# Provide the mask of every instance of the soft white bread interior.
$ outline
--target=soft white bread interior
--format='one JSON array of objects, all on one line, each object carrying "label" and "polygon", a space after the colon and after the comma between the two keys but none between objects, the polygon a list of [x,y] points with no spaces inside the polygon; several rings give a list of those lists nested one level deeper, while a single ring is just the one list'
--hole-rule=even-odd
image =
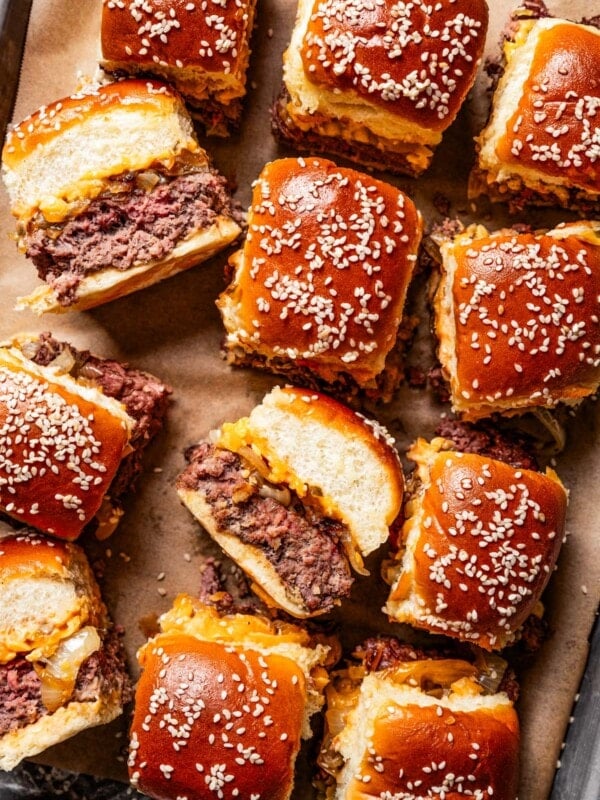
[{"label": "soft white bread interior", "polygon": [[9,700],[0,717],[0,770],[11,770],[23,759],[33,756],[87,728],[111,721],[121,713],[128,694],[128,684],[119,634],[113,629],[94,576],[83,550],[75,544],[50,539],[25,528],[17,533],[7,528],[0,535],[0,682],[3,700]]},{"label": "soft white bread interior", "polygon": [[106,615],[97,584],[84,554],[81,548],[29,533],[0,539],[0,663],[6,663],[20,653],[25,653],[33,660],[52,655],[61,640],[67,638],[85,625],[106,625]]},{"label": "soft white bread interior", "polygon": [[390,527],[400,510],[404,486],[402,469],[392,439],[382,426],[367,420],[331,398],[299,389],[275,387],[249,415],[235,423],[224,423],[216,445],[235,451],[244,446],[251,446],[265,459],[271,471],[272,483],[285,483],[302,498],[309,492],[325,514],[341,521],[348,526],[353,546],[363,556],[367,556],[387,540]]},{"label": "soft white bread interior", "polygon": [[186,153],[207,164],[207,158],[195,138],[190,118],[179,96],[165,84],[156,81],[128,80],[95,87],[42,107],[9,131],[2,153],[3,177],[10,197],[12,213],[21,220],[27,220],[39,211],[51,222],[59,222],[83,200],[90,200],[104,190],[106,180],[126,172],[143,170],[155,164],[168,168]]}]

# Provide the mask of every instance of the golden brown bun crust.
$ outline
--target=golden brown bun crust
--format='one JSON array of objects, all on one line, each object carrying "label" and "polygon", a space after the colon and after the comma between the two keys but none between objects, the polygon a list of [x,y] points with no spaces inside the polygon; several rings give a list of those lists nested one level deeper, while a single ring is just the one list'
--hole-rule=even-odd
[{"label": "golden brown bun crust", "polygon": [[172,113],[176,104],[180,102],[176,95],[165,84],[158,81],[133,79],[103,85],[93,92],[77,94],[56,101],[42,107],[23,120],[8,132],[2,154],[2,160],[7,167],[14,168],[40,146],[44,146],[51,140],[60,136],[70,128],[78,126],[82,119],[90,115],[102,115],[110,112],[113,108],[125,105],[129,108],[140,108],[152,113]]},{"label": "golden brown bun crust", "polygon": [[69,576],[72,563],[81,560],[83,553],[80,547],[72,543],[49,538],[27,530],[20,534],[0,539],[1,560],[0,565],[3,580],[9,580],[16,575],[30,575],[34,576],[42,574],[52,577],[65,578]]},{"label": "golden brown bun crust", "polygon": [[436,296],[436,330],[440,339],[440,360],[451,385],[453,407],[466,418],[473,419],[498,411],[539,406],[554,406],[561,402],[576,403],[595,391],[600,381],[600,330],[598,323],[600,288],[600,239],[597,222],[582,222],[560,227],[544,234],[504,232],[472,238],[467,234],[442,247],[444,260],[442,281]]},{"label": "golden brown bun crust", "polygon": [[[436,4],[431,14],[426,13],[421,3],[410,4],[402,16],[390,13],[397,5],[388,0],[382,3],[362,4],[358,13],[356,3],[340,2],[315,2],[303,43],[302,58],[305,72],[312,83],[356,94],[366,101],[386,108],[391,113],[429,129],[442,131],[452,122],[473,82],[484,47],[488,21],[488,9],[484,0],[460,0]],[[357,64],[363,68],[358,73]]]},{"label": "golden brown bun crust", "polygon": [[91,399],[95,393],[89,392],[89,399],[76,392],[76,383],[65,378],[53,378],[51,372],[15,361],[6,350],[0,350],[0,424],[3,428],[0,447],[6,456],[0,468],[0,509],[11,516],[34,527],[64,539],[75,539],[98,511],[125,452],[130,435],[122,418]]},{"label": "golden brown bun crust", "polygon": [[499,649],[512,641],[515,633],[532,612],[554,569],[564,536],[568,495],[556,474],[522,470],[483,456],[441,449],[449,443],[435,439],[431,446],[419,439],[408,454],[418,465],[422,489],[408,506],[412,513],[403,528],[403,543],[407,549],[398,555],[402,560],[387,605],[391,617],[431,631],[474,642],[485,649]]},{"label": "golden brown bun crust", "polygon": [[131,733],[130,777],[133,784],[150,797],[169,799],[185,796],[208,797],[211,790],[223,789],[223,797],[259,797],[263,800],[287,800],[293,784],[293,764],[299,748],[305,698],[305,681],[303,673],[289,658],[207,641],[180,633],[168,633],[157,636],[146,648],[142,674],[137,688],[135,710]]},{"label": "golden brown bun crust", "polygon": [[578,201],[598,202],[600,195],[600,168],[597,156],[597,77],[600,72],[600,31],[596,28],[558,19],[544,19],[535,23],[524,37],[520,31],[507,65],[506,77],[501,80],[496,91],[490,122],[479,138],[481,176],[474,178],[478,190],[485,191],[485,181],[490,182],[493,199],[502,199],[502,195],[518,190],[519,185],[531,190],[525,197],[537,203],[544,201],[544,194],[548,194],[551,204],[567,206]]},{"label": "golden brown bun crust", "polygon": [[237,269],[231,285],[217,301],[228,332],[227,346],[235,353],[236,347],[270,358],[291,358],[296,366],[309,368],[325,381],[334,382],[339,374],[350,374],[359,385],[365,385],[385,368],[385,357],[395,344],[406,293],[413,272],[422,229],[421,216],[410,199],[396,188],[357,171],[338,167],[332,161],[312,157],[280,159],[267,164],[255,185],[249,216],[248,232],[243,249],[231,258]]},{"label": "golden brown bun crust", "polygon": [[173,81],[177,88],[192,99],[203,99],[215,94],[227,101],[244,93],[245,73],[249,56],[249,44],[256,0],[245,0],[216,5],[210,15],[202,2],[191,3],[186,0],[156,0],[151,4],[139,5],[125,4],[104,0],[102,17],[101,40],[103,58],[105,67],[160,74]]},{"label": "golden brown bun crust", "polygon": [[445,800],[458,800],[465,797],[463,790],[476,787],[495,800],[516,800],[518,786],[519,732],[515,710],[507,704],[463,712],[436,705],[424,706],[416,705],[404,705],[400,711],[377,719],[372,742],[375,755],[367,753],[361,765],[361,774],[370,778],[368,784],[354,779],[345,798],[357,800],[404,793],[408,797],[418,788],[418,797],[439,797],[439,787],[445,786]]},{"label": "golden brown bun crust", "polygon": [[52,654],[60,642],[86,625],[104,629],[108,623],[107,613],[96,581],[83,550],[73,543],[51,540],[28,529],[24,529],[17,534],[0,538],[0,584],[2,588],[0,599],[0,663],[5,664],[21,652],[35,659]]}]

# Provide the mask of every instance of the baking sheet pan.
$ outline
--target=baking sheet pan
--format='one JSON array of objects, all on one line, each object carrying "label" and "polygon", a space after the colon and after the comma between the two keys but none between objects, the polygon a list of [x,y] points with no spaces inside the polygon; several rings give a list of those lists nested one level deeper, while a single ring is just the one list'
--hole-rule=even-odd
[{"label": "baking sheet pan", "polygon": [[[136,675],[135,652],[143,640],[140,618],[165,611],[178,591],[197,591],[200,565],[208,555],[221,555],[180,504],[172,485],[184,465],[183,450],[218,425],[248,412],[278,380],[261,373],[227,367],[220,355],[222,329],[214,301],[224,286],[225,255],[142,292],[89,312],[39,318],[12,309],[17,296],[28,293],[37,282],[34,268],[17,252],[10,238],[12,226],[4,190],[0,189],[0,336],[7,337],[19,330],[50,330],[100,354],[114,356],[155,373],[174,387],[174,400],[165,430],[147,453],[145,474],[127,505],[125,517],[116,534],[107,542],[83,541],[93,560],[103,561],[103,591],[114,619],[126,627],[125,640],[132,674]],[[600,471],[600,408],[589,402],[569,423],[567,447],[555,466],[571,493],[567,541],[544,601],[552,634],[524,675],[519,709],[523,734],[520,800],[544,800],[549,796],[563,738],[588,655],[588,640],[598,603],[600,581],[597,551],[600,523],[595,507],[596,477]],[[18,121],[40,105],[73,92],[85,76],[94,76],[99,52],[100,0],[33,0],[14,119]],[[292,152],[278,147],[269,133],[269,109],[280,88],[282,52],[288,40],[295,9],[294,0],[259,0],[245,112],[241,131],[230,140],[205,142],[217,166],[238,185],[237,197],[244,207],[248,205],[251,184],[266,161]],[[450,200],[450,213],[468,223],[478,218],[466,199],[466,180],[473,153],[473,137],[481,128],[488,110],[487,80],[482,72],[473,93],[437,152],[430,170],[419,180],[385,178],[403,188],[418,204],[428,225],[441,219],[433,200],[440,193]],[[87,732],[44,753],[42,761],[89,774],[123,779],[127,716],[108,726]],[[379,631],[411,637],[407,627],[388,625],[380,611],[388,591],[377,575],[381,554],[370,559],[371,579],[358,579],[352,596],[337,615],[346,651],[368,634]],[[402,387],[393,403],[376,413],[394,435],[401,454],[416,436],[430,436],[443,410],[429,392]],[[500,32],[515,2],[490,2],[491,24],[487,42],[488,55],[496,55]],[[559,0],[548,4],[553,12],[574,18],[594,13],[594,0],[570,2]],[[540,227],[568,218],[565,213],[538,210],[518,219]],[[426,361],[431,354],[428,321],[424,318],[414,350]],[[308,798],[309,775],[306,759],[300,760],[296,798]],[[492,229],[510,221],[503,208],[483,220]],[[5,90],[14,78],[16,53],[0,75]],[[4,3],[0,9],[22,14],[25,3]],[[589,785],[597,797],[599,784],[591,779]],[[585,795],[561,794],[561,800]]]}]

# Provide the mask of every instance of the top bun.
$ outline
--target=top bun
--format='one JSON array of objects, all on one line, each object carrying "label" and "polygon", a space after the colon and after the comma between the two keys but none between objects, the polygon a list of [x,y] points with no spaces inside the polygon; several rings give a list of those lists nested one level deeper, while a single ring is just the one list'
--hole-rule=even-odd
[{"label": "top bun", "polygon": [[390,527],[400,512],[404,486],[403,473],[393,441],[385,429],[326,396],[291,387],[282,389],[276,386],[248,416],[235,423],[224,423],[216,445],[238,452],[241,447],[249,445],[266,460],[271,472],[270,480],[276,484],[285,483],[302,498],[310,491],[312,500],[319,505],[325,515],[340,520],[348,526],[352,541],[350,545],[365,557],[388,539]]},{"label": "top bun", "polygon": [[107,622],[98,587],[83,551],[72,543],[56,541],[28,531],[0,539],[0,582],[2,589],[0,596],[0,663],[6,663],[20,653],[27,654],[32,661],[52,655],[59,642],[85,626],[104,627]]},{"label": "top bun", "polygon": [[4,450],[0,469],[0,509],[20,521],[61,538],[75,539],[99,510],[120,464],[127,452],[134,422],[120,402],[103,394],[101,390],[60,372],[58,368],[40,366],[25,357],[16,346],[0,347],[0,446]]},{"label": "top bun", "polygon": [[484,47],[488,21],[488,9],[484,0],[456,0],[440,3],[396,3],[391,0],[375,2],[300,0],[291,42],[284,55],[284,92],[276,107],[275,131],[298,149],[336,153],[345,158],[387,171],[417,175],[427,168],[444,131],[453,121],[474,82]]},{"label": "top bun", "polygon": [[[124,3],[104,0],[101,27],[102,65],[107,71],[134,74],[145,73],[160,76],[172,83],[191,105],[201,109],[205,101],[214,101],[213,115],[207,114],[205,119],[211,119],[219,105],[223,106],[228,117],[232,115],[230,107],[245,94],[246,74],[250,54],[249,43],[252,32],[256,0],[240,0],[236,2],[215,3],[211,14],[205,3],[182,0],[153,0],[152,4],[146,3]],[[221,129],[209,132],[227,133]],[[201,122],[206,123],[203,115]]]},{"label": "top bun", "polygon": [[410,661],[398,661],[388,668],[366,673],[362,667],[354,665],[332,675],[332,682],[327,688],[327,730],[320,757],[322,766],[336,781],[327,796],[332,800],[369,800],[373,798],[400,798],[408,800],[478,798],[493,798],[497,800],[516,800],[519,768],[519,721],[513,704],[506,693],[484,694],[473,665],[460,660],[418,658]]},{"label": "top bun", "polygon": [[598,78],[600,71],[600,32],[598,28],[561,19],[545,18],[534,21],[527,19],[521,22],[514,40],[505,45],[506,69],[495,91],[492,113],[488,124],[478,138],[478,168],[469,192],[473,195],[489,192],[494,200],[510,199],[519,208],[532,203],[591,207],[600,208],[600,171],[597,134]]},{"label": "top bun", "polygon": [[93,199],[103,190],[107,179],[131,171],[138,171],[159,163],[167,168],[186,153],[192,154],[203,163],[208,162],[194,136],[192,124],[179,95],[166,84],[152,80],[127,80],[95,87],[44,106],[10,130],[2,152],[3,174],[10,198],[12,214],[25,222],[40,210],[49,222],[61,221],[79,201]]},{"label": "top bun", "polygon": [[[355,170],[339,167],[330,160],[311,158],[282,158],[266,165],[255,184],[244,246],[230,260],[237,270],[230,286],[217,301],[227,330],[226,344],[232,361],[246,359],[283,373],[302,370],[325,384],[343,385],[348,379],[375,396],[392,394],[381,387],[381,379],[389,365],[386,361],[396,345],[408,287],[414,270],[422,231],[422,217],[410,199],[399,189]],[[302,376],[297,382],[304,385],[311,380]]]},{"label": "top bun", "polygon": [[506,229],[491,234],[481,226],[473,226],[442,244],[442,275],[435,299],[435,327],[439,342],[439,356],[445,376],[449,381],[453,408],[466,419],[475,420],[495,412],[512,413],[564,403],[574,405],[593,393],[600,383],[600,328],[598,324],[600,305],[600,222],[585,221],[559,225],[553,230],[535,233]]},{"label": "top bun", "polygon": [[176,599],[173,609],[160,618],[162,632],[145,644],[138,655],[143,670],[136,692],[135,714],[132,724],[129,769],[132,784],[151,797],[169,800],[184,797],[206,798],[214,796],[244,799],[289,800],[294,782],[294,763],[302,739],[311,736],[309,717],[323,705],[322,689],[328,678],[324,666],[330,648],[312,642],[305,632],[294,625],[277,623],[252,615],[232,614],[220,617],[215,610],[184,594]]}]

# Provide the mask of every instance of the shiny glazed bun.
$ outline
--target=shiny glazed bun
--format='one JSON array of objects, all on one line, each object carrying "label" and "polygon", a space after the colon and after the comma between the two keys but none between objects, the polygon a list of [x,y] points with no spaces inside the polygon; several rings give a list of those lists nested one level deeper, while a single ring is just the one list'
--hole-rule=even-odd
[{"label": "shiny glazed bun", "polygon": [[400,510],[403,493],[403,476],[398,456],[386,431],[330,398],[295,388],[273,389],[247,417],[224,425],[213,437],[213,443],[202,442],[188,453],[189,466],[177,481],[177,490],[183,502],[224,550],[249,575],[266,600],[301,618],[327,612],[349,593],[352,579],[348,562],[364,573],[361,560],[385,542]]},{"label": "shiny glazed bun", "polygon": [[0,595],[0,662],[5,663],[20,653],[26,653],[38,659],[44,655],[51,655],[59,642],[87,624],[101,626],[106,622],[105,613],[95,579],[82,549],[70,543],[55,541],[27,531],[22,534],[0,538],[0,568],[2,587]]},{"label": "shiny glazed bun", "polygon": [[516,800],[518,781],[519,724],[512,702],[504,692],[484,694],[472,664],[458,660],[420,660],[399,662],[385,669],[369,672],[354,666],[334,674],[327,692],[326,731],[319,763],[332,778],[327,789],[326,800],[369,800],[373,798],[445,798],[455,800],[465,797]]},{"label": "shiny glazed bun", "polygon": [[137,688],[130,744],[129,772],[132,784],[151,797],[166,800],[178,798],[259,798],[263,800],[288,800],[294,784],[294,765],[302,737],[310,737],[310,716],[321,707],[327,674],[323,666],[329,648],[312,644],[307,634],[295,626],[239,614],[220,617],[215,610],[188,596],[177,597],[173,609],[161,618],[161,632],[142,648],[138,656],[143,671]]},{"label": "shiny glazed bun", "polygon": [[39,366],[24,356],[16,343],[0,348],[0,420],[2,427],[0,442],[3,458],[0,468],[0,510],[20,521],[61,538],[75,539],[98,512],[121,462],[126,453],[134,422],[125,411],[123,405],[95,388],[76,381],[67,374],[61,374],[49,367]]},{"label": "shiny glazed bun", "polygon": [[556,18],[536,20],[521,20],[514,38],[505,44],[505,70],[494,94],[492,113],[487,125],[478,138],[478,165],[471,179],[470,196],[487,194],[495,201],[509,201],[513,208],[521,210],[531,204],[554,205],[583,208],[588,212],[600,210],[600,175],[597,134],[598,76],[600,72],[600,29]]},{"label": "shiny glazed bun", "polygon": [[433,4],[420,1],[400,6],[390,0],[375,3],[357,3],[352,0],[300,0],[290,44],[284,55],[284,92],[276,108],[275,131],[285,140],[302,150],[330,152],[387,171],[417,175],[427,168],[445,129],[452,123],[474,81],[483,51],[488,24],[488,9],[484,0],[447,0]]},{"label": "shiny glazed bun", "polygon": [[392,620],[474,643],[487,650],[501,649],[513,641],[525,620],[534,610],[555,566],[564,536],[568,494],[555,472],[549,469],[545,474],[512,466],[479,454],[455,452],[450,441],[435,438],[430,444],[419,438],[407,454],[417,465],[417,475],[408,500],[400,547],[385,573],[391,589],[385,610]]},{"label": "shiny glazed bun", "polygon": [[172,83],[188,102],[202,113],[201,120],[210,133],[224,135],[228,132],[228,127],[237,122],[241,109],[239,101],[245,94],[246,74],[250,53],[249,43],[252,31],[256,0],[242,0],[215,4],[214,13],[207,13],[206,3],[183,0],[156,0],[151,4],[127,4],[110,0],[103,0],[101,31],[102,67],[110,72],[133,74],[151,74],[159,76]]},{"label": "shiny glazed bun", "polygon": [[438,353],[444,374],[450,385],[453,409],[467,420],[479,419],[494,412],[509,413],[565,404],[574,405],[595,392],[600,382],[600,327],[598,323],[600,304],[600,222],[584,221],[560,225],[546,232],[524,233],[509,229],[490,234],[481,226],[473,226],[442,244],[442,276],[435,298],[435,328],[439,341]]},{"label": "shiny glazed bun", "polygon": [[120,714],[128,698],[129,690],[120,638],[111,625],[96,582],[83,551],[72,543],[48,540],[24,528],[20,533],[2,531],[0,542],[0,705],[0,770],[11,770],[24,758],[31,757],[87,728],[108,722]]},{"label": "shiny glazed bun", "polygon": [[255,365],[289,376],[302,385],[330,386],[342,396],[361,390],[374,397],[389,400],[401,378],[400,331],[407,291],[416,263],[422,228],[422,217],[410,199],[397,188],[352,169],[341,168],[329,160],[314,158],[286,158],[267,163],[255,184],[248,219],[248,231],[243,247],[229,259],[235,270],[230,286],[217,301],[227,333],[226,346],[230,363]]},{"label": "shiny glazed bun", "polygon": [[33,262],[44,285],[17,302],[20,309],[29,308],[38,314],[90,308],[157,282],[212,256],[235,239],[241,230],[232,217],[231,201],[225,179],[210,168],[208,156],[195,139],[192,122],[179,94],[164,82],[132,79],[96,86],[43,107],[9,131],[2,153],[3,175],[16,221],[18,247]]}]

